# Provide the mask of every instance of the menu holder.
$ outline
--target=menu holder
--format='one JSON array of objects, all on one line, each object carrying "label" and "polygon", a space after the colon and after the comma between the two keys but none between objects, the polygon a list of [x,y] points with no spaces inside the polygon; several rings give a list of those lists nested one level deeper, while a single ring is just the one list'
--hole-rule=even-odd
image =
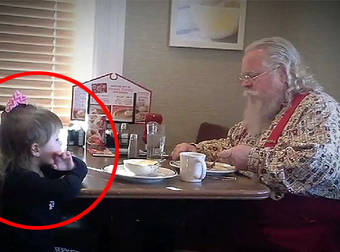
[{"label": "menu holder", "polygon": [[[116,73],[109,73],[107,74],[82,83],[83,85],[90,89],[105,105],[110,112],[115,122],[138,123],[144,123],[145,115],[150,112],[152,92],[143,86]],[[95,99],[90,96],[81,88],[77,86],[72,86],[72,93],[71,120],[78,120],[85,121],[85,113],[92,114],[105,114],[104,112]]]},{"label": "menu holder", "polygon": [[[118,74],[109,73],[104,75],[83,83],[83,85],[90,89],[103,103],[112,116],[114,122],[144,124],[145,120],[146,114],[150,112],[151,104],[151,99],[152,91],[139,84],[128,79]],[[113,152],[106,148],[105,143],[106,137],[105,132],[108,121],[105,112],[94,98],[81,88],[77,86],[72,86],[72,93],[71,120],[76,120],[87,121],[88,125],[88,130],[86,136],[86,147],[91,154],[95,156],[114,156]]]}]

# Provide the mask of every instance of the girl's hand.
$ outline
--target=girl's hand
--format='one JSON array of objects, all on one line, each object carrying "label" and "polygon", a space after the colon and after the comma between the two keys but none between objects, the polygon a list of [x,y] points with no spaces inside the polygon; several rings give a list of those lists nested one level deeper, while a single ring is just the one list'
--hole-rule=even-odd
[{"label": "girl's hand", "polygon": [[53,169],[60,171],[68,171],[73,169],[74,168],[74,164],[71,153],[68,150],[67,152],[63,152],[54,156],[54,163],[52,166]]}]

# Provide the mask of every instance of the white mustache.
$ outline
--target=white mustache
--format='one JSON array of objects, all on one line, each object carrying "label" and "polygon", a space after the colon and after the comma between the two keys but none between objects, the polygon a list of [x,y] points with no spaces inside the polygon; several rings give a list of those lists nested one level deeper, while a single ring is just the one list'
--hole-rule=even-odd
[{"label": "white mustache", "polygon": [[259,92],[254,90],[244,90],[243,92],[243,96],[258,96],[259,94]]}]

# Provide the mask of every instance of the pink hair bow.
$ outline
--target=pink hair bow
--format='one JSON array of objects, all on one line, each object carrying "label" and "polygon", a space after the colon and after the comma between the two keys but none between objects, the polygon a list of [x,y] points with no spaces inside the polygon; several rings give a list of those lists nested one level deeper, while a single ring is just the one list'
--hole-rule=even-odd
[{"label": "pink hair bow", "polygon": [[20,92],[19,91],[15,91],[15,92],[11,98],[8,102],[5,108],[5,110],[7,113],[9,112],[16,107],[21,104],[23,104],[27,105],[27,97]]}]

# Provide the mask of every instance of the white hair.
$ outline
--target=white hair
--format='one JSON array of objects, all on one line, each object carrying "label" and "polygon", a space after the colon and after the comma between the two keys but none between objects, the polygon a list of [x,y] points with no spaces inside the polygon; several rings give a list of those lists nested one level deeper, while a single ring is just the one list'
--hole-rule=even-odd
[{"label": "white hair", "polygon": [[280,66],[282,66],[287,76],[287,81],[288,89],[286,93],[286,100],[290,103],[295,95],[299,93],[303,93],[313,91],[317,91],[322,90],[321,85],[313,78],[312,74],[307,72],[307,67],[302,62],[300,54],[293,45],[292,43],[287,40],[280,37],[272,37],[268,38],[265,38],[252,42],[245,50],[246,53],[253,50],[260,49],[264,49],[266,52],[268,57],[266,60],[267,66],[273,68]]}]

